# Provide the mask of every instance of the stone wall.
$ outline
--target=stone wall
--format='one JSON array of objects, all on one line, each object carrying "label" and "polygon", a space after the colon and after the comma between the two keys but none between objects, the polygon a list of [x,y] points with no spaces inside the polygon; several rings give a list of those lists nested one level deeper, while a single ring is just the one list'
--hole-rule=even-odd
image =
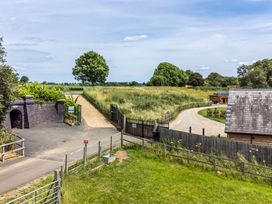
[{"label": "stone wall", "polygon": [[56,123],[62,123],[64,120],[65,108],[63,99],[56,102],[46,102],[42,104],[36,104],[33,99],[32,97],[24,97],[24,98],[16,100],[12,105],[6,116],[6,118],[4,122],[4,127],[8,129],[12,129],[12,120],[11,113],[15,111],[21,114],[22,122],[22,128],[31,128],[41,123],[51,122]]}]

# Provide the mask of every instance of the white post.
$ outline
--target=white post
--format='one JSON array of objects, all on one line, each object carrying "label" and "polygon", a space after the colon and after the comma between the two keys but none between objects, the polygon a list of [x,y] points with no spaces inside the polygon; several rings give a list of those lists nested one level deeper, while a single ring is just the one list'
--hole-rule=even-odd
[{"label": "white post", "polygon": [[123,116],[123,130],[125,134],[126,132],[126,116]]}]

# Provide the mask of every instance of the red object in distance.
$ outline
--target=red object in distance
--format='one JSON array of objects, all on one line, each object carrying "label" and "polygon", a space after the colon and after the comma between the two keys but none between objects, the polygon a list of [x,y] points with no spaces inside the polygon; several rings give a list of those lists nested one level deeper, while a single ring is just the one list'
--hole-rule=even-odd
[{"label": "red object in distance", "polygon": [[89,141],[88,140],[84,140],[83,142],[84,144],[88,144]]}]

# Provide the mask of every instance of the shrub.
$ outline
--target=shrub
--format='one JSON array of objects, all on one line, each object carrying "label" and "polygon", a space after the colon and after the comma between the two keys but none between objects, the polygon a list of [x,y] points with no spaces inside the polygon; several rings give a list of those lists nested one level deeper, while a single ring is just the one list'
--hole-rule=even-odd
[{"label": "shrub", "polygon": [[55,101],[59,99],[64,99],[65,97],[63,93],[59,89],[45,85],[39,84],[38,82],[35,82],[31,83],[27,83],[20,86],[19,91],[19,92],[21,96],[25,96],[29,95],[33,96],[35,101],[38,103],[42,103],[46,101]]}]

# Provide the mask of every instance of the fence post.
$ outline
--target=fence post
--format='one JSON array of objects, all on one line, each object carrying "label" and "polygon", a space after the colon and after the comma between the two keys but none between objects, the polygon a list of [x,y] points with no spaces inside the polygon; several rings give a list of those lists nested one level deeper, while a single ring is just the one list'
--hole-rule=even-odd
[{"label": "fence post", "polygon": [[5,160],[5,146],[2,146],[2,161],[4,164]]},{"label": "fence post", "polygon": [[65,154],[65,165],[64,163],[65,167],[65,174],[69,173],[68,172],[68,154]]},{"label": "fence post", "polygon": [[144,121],[142,121],[142,136],[144,139]]},{"label": "fence post", "polygon": [[142,137],[142,148],[144,148],[144,139]]},{"label": "fence post", "polygon": [[205,136],[205,128],[202,128],[202,136]]},{"label": "fence post", "polygon": [[243,162],[241,162],[241,170],[243,175],[245,175],[245,163]]},{"label": "fence post", "polygon": [[85,144],[83,150],[83,166],[86,167],[87,163],[87,144]]},{"label": "fence post", "polygon": [[216,171],[216,158],[214,156],[213,161],[213,170]]},{"label": "fence post", "polygon": [[57,199],[57,204],[60,204],[61,202],[60,186],[60,177],[59,172],[60,171],[56,170],[54,172],[54,182],[55,180],[54,189],[54,194]]},{"label": "fence post", "polygon": [[63,164],[60,168],[60,173],[61,183],[61,187],[62,185],[62,179],[64,175],[64,173]]},{"label": "fence post", "polygon": [[127,116],[123,115],[123,129],[125,133],[126,131],[126,117]]},{"label": "fence post", "polygon": [[121,148],[123,148],[123,130],[121,130]]},{"label": "fence post", "polygon": [[100,161],[101,155],[101,142],[99,140],[98,145],[98,158]]},{"label": "fence post", "polygon": [[221,136],[219,133],[218,136],[219,140]]},{"label": "fence post", "polygon": [[190,135],[192,132],[192,127],[190,125],[189,130]]},{"label": "fence post", "polygon": [[21,143],[23,149],[22,150],[22,155],[24,158],[25,154],[25,139],[23,139],[22,141],[22,145]]},{"label": "fence post", "polygon": [[110,138],[110,153],[112,153],[113,149],[113,145],[112,136]]},{"label": "fence post", "polygon": [[188,149],[186,152],[187,158],[187,162],[189,165],[190,161],[190,157],[189,153],[190,153]]},{"label": "fence post", "polygon": [[38,203],[37,202],[37,191],[34,191],[34,204]]}]

